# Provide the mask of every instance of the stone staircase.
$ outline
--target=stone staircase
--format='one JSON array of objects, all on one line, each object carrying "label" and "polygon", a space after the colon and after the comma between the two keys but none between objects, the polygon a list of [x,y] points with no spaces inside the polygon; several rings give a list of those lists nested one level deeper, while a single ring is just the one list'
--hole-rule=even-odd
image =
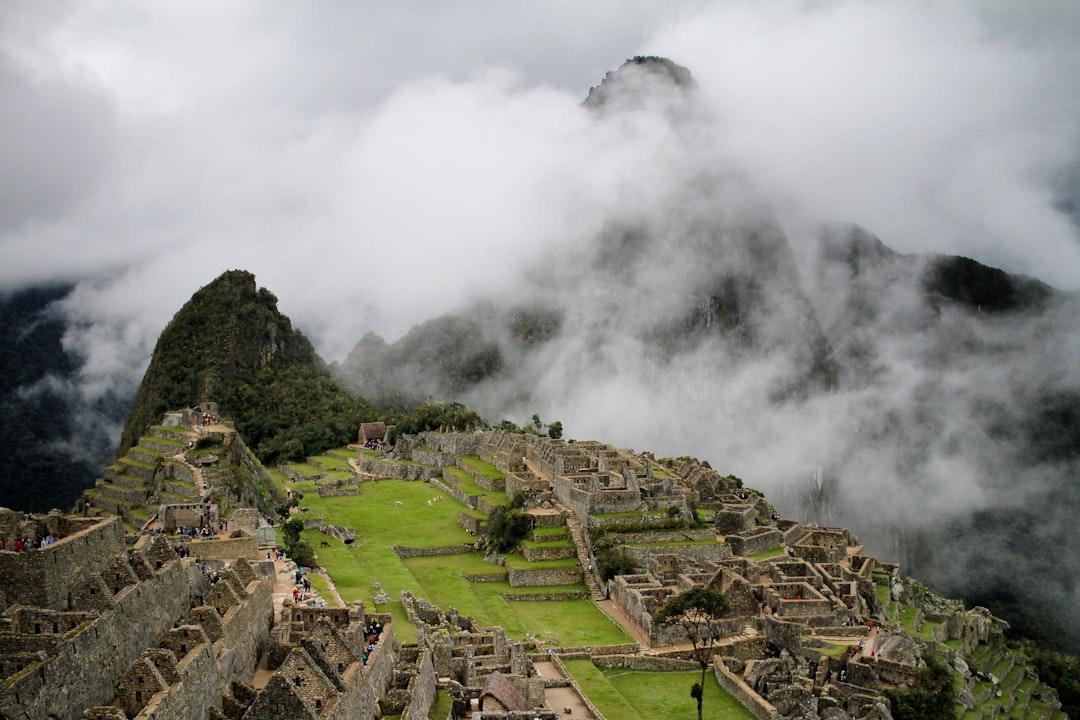
[{"label": "stone staircase", "polygon": [[583,527],[575,512],[557,501],[556,506],[564,515],[577,551],[577,555],[583,569],[583,576],[591,597],[596,601],[606,600],[606,596],[600,586],[593,572],[589,571],[589,561]]},{"label": "stone staircase", "polygon": [[186,439],[182,430],[171,428],[151,427],[127,453],[105,469],[103,475],[88,494],[90,502],[97,511],[120,516],[130,530],[138,529],[151,519],[158,504],[196,501],[201,496],[198,469],[187,463],[183,456]]}]

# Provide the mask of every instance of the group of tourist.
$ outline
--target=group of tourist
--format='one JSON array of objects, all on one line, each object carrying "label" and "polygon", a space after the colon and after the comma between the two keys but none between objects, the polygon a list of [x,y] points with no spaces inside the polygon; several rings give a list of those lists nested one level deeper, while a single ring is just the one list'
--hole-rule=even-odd
[{"label": "group of tourist", "polygon": [[204,526],[196,528],[189,528],[184,526],[180,526],[175,529],[175,534],[184,537],[195,539],[213,537],[216,533],[212,528]]},{"label": "group of tourist", "polygon": [[365,449],[369,449],[374,450],[380,449],[384,446],[386,441],[380,437],[376,439],[369,439],[365,441],[364,445]]},{"label": "group of tourist", "polygon": [[382,627],[381,623],[377,619],[373,619],[365,636],[365,646],[362,655],[362,663],[366,665],[370,654],[376,649],[379,639],[381,635]]},{"label": "group of tourist", "polygon": [[[61,538],[50,532],[39,540],[28,537],[18,538],[13,542],[13,550],[17,552],[27,551],[36,548],[43,548],[56,542]],[[4,544],[0,540],[0,550]]]}]

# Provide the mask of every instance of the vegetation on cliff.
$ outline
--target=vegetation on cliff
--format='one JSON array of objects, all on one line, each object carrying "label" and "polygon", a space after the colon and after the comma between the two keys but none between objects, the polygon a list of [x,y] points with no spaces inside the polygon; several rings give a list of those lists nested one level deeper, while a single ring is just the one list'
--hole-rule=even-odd
[{"label": "vegetation on cliff", "polygon": [[196,292],[161,333],[124,428],[118,453],[122,454],[133,445],[146,427],[159,421],[165,411],[215,400],[263,464],[271,464],[286,459],[298,459],[353,440],[360,421],[374,419],[374,411],[363,401],[349,396],[337,387],[309,341],[277,309],[277,298],[265,288],[257,288],[253,274],[239,270],[229,271]]}]

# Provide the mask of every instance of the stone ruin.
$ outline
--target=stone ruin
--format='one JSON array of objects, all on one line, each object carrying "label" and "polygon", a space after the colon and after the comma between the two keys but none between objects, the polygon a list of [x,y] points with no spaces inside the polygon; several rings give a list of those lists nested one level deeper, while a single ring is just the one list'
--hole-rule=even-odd
[{"label": "stone ruin", "polygon": [[[259,657],[267,645],[272,617],[271,583],[243,558],[221,568],[214,584],[191,557],[181,558],[163,535],[143,535],[129,548],[119,518],[70,518],[55,512],[44,518],[0,509],[0,530],[5,549],[0,551],[0,567],[7,579],[0,622],[0,665],[4,681],[0,697],[0,716],[72,719],[82,717],[209,718],[218,716],[231,683],[251,677]],[[9,533],[22,536],[35,529],[60,535],[54,543],[17,552],[10,549]]]}]

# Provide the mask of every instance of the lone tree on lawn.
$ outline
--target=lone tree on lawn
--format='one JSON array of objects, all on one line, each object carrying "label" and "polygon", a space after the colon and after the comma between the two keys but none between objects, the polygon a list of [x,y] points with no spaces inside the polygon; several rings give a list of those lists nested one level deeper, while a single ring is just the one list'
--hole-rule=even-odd
[{"label": "lone tree on lawn", "polygon": [[706,671],[710,663],[715,640],[720,635],[720,621],[729,609],[729,604],[725,596],[717,590],[707,587],[695,587],[668,600],[664,607],[653,619],[663,625],[680,626],[692,645],[694,657],[701,667],[701,680],[692,686],[691,695],[697,702],[698,720],[702,719],[702,703]]}]

